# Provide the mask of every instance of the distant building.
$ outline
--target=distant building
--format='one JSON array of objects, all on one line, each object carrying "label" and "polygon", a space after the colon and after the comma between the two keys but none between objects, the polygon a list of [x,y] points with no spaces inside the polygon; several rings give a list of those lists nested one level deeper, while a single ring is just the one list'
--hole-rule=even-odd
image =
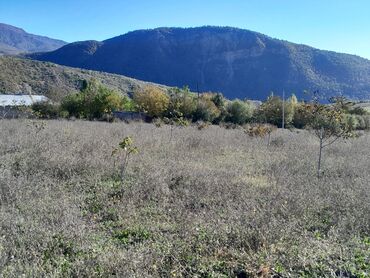
[{"label": "distant building", "polygon": [[31,113],[18,108],[27,106],[26,107],[30,106],[35,103],[40,102],[44,102],[50,100],[46,97],[41,95],[18,94],[0,94],[0,119],[9,118],[27,117],[31,117],[32,115]]},{"label": "distant building", "polygon": [[258,107],[262,105],[262,101],[256,100],[251,100],[247,99],[246,101],[250,103],[256,107],[258,108]]},{"label": "distant building", "polygon": [[26,106],[30,106],[34,103],[39,102],[44,102],[49,100],[48,98],[42,95],[38,95],[20,94],[0,94],[0,106],[5,107],[11,107]]},{"label": "distant building", "polygon": [[147,114],[140,112],[135,112],[119,111],[115,111],[112,113],[114,118],[129,122],[130,121],[143,121],[147,122],[151,120],[151,119]]}]

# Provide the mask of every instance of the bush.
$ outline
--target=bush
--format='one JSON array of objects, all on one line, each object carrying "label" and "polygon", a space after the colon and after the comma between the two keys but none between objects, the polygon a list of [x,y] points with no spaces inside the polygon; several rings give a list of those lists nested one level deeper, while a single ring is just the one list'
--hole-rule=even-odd
[{"label": "bush", "polygon": [[123,99],[123,110],[126,111],[136,111],[137,109],[135,102],[130,98],[126,96],[124,96]]},{"label": "bush", "polygon": [[346,115],[345,116],[345,121],[348,126],[351,130],[355,130],[359,128],[360,124],[359,117],[358,117],[355,115],[348,114]]},{"label": "bush", "polygon": [[313,106],[309,104],[299,103],[298,103],[295,108],[293,119],[293,123],[294,127],[299,128],[304,128],[308,126],[310,122],[312,113]]},{"label": "bush", "polygon": [[[262,104],[256,112],[255,116],[259,122],[265,122],[281,127],[282,125],[282,118],[283,112],[282,110],[283,106],[283,102],[281,98],[277,96],[270,96],[267,101]],[[284,122],[286,126],[291,124],[293,120],[294,114],[294,105],[293,101],[287,100],[284,105],[285,115],[285,120]]]},{"label": "bush", "polygon": [[368,130],[370,127],[370,115],[348,114],[346,116],[346,121],[348,126],[353,129],[362,130]]},{"label": "bush", "polygon": [[73,116],[81,118],[86,118],[90,119],[97,118],[101,119],[103,115],[106,114],[110,115],[114,110],[120,110],[124,109],[127,100],[116,92],[104,86],[95,80],[92,80],[88,82],[84,82],[83,90],[79,93],[72,94],[63,99],[61,106],[61,110],[68,112],[68,116]]},{"label": "bush", "polygon": [[211,99],[205,96],[201,96],[197,101],[196,109],[193,115],[193,121],[200,121],[213,122],[216,118],[220,116],[221,112],[220,111],[215,104]]},{"label": "bush", "polygon": [[192,116],[196,108],[196,104],[194,96],[192,95],[187,87],[182,88],[184,89],[175,88],[170,91],[170,99],[167,111],[167,113],[166,113],[168,117],[172,117],[175,115],[180,115],[186,118],[190,119]]},{"label": "bush", "polygon": [[134,101],[138,107],[140,111],[147,113],[150,117],[159,117],[163,116],[169,105],[169,97],[163,90],[158,87],[152,86],[149,85],[140,90],[136,91],[134,94]]},{"label": "bush", "polygon": [[49,119],[55,119],[58,117],[60,108],[59,106],[54,104],[50,102],[37,102],[32,104],[31,108],[35,115],[40,118]]},{"label": "bush", "polygon": [[370,128],[370,115],[365,115],[363,116],[362,117],[363,121],[363,125],[362,129],[367,130],[369,130]]},{"label": "bush", "polygon": [[251,120],[253,113],[253,106],[249,103],[238,100],[234,100],[236,101],[229,102],[227,106],[227,114],[226,121],[241,125],[246,123]]}]

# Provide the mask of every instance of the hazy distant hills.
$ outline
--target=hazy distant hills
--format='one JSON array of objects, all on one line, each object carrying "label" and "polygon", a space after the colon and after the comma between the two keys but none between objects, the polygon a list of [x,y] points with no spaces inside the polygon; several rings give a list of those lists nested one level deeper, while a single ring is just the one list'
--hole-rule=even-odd
[{"label": "hazy distant hills", "polygon": [[319,90],[327,95],[343,94],[354,99],[370,99],[370,61],[357,56],[320,50],[308,46],[296,44],[272,38],[262,34],[246,30],[226,27],[200,27],[187,29],[177,28],[161,28],[150,30],[141,30],[132,32],[100,42],[96,41],[87,41],[72,43],[52,52],[30,55],[35,59],[54,62],[59,64],[120,74],[139,79],[172,86],[178,86],[189,85],[192,90],[211,91],[223,92],[229,98],[243,98],[264,99],[273,91],[279,95],[284,89],[287,93],[294,92],[302,98],[304,90]]},{"label": "hazy distant hills", "polygon": [[[120,75],[112,74],[81,69],[71,68],[50,63],[18,58],[16,57],[4,56],[0,58],[0,94],[5,93],[28,93],[45,95],[54,100],[60,100],[66,95],[80,89],[84,79],[89,80],[95,78],[107,86],[123,94],[129,94],[142,87],[148,84],[148,83],[137,80]],[[160,85],[153,84],[159,87]]]},{"label": "hazy distant hills", "polygon": [[57,49],[61,47],[67,43],[60,40],[57,40],[46,37],[30,34],[26,32],[22,29],[6,24],[0,23],[0,54],[11,55],[22,53],[41,52],[52,51]]}]

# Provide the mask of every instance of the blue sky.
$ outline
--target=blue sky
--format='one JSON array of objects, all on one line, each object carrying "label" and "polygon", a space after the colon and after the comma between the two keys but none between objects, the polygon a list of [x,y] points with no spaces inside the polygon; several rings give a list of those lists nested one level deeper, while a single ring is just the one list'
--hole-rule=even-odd
[{"label": "blue sky", "polygon": [[90,39],[102,40],[134,30],[167,26],[172,27],[190,27],[207,25],[228,26],[238,27],[260,32],[270,36],[294,42],[307,44],[318,48],[331,50],[359,55],[370,59],[370,0],[184,0],[47,0],[0,0],[0,22],[6,23],[20,27],[29,32],[65,40],[69,42]]}]

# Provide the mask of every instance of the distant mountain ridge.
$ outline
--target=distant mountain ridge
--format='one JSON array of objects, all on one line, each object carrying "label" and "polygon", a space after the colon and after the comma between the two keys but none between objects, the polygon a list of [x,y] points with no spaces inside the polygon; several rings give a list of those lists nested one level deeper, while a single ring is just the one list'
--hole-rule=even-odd
[{"label": "distant mountain ridge", "polygon": [[0,22],[0,54],[10,55],[14,55],[22,53],[42,52],[51,51],[55,50],[67,44],[66,42],[60,40],[52,39],[47,37],[30,34],[24,31],[23,29],[6,24]]},{"label": "distant mountain ridge", "polygon": [[86,41],[69,44],[55,51],[29,55],[31,58],[70,66],[120,74],[139,79],[172,86],[178,86],[189,85],[192,90],[223,92],[228,98],[241,98],[264,99],[273,91],[278,95],[284,90],[288,93],[294,92],[299,97],[305,97],[303,90],[319,90],[327,96],[342,94],[353,99],[370,99],[370,61],[357,56],[321,50],[272,38],[259,33],[241,29],[228,27],[207,27],[192,28],[161,28],[135,31],[100,42],[96,41]]}]

